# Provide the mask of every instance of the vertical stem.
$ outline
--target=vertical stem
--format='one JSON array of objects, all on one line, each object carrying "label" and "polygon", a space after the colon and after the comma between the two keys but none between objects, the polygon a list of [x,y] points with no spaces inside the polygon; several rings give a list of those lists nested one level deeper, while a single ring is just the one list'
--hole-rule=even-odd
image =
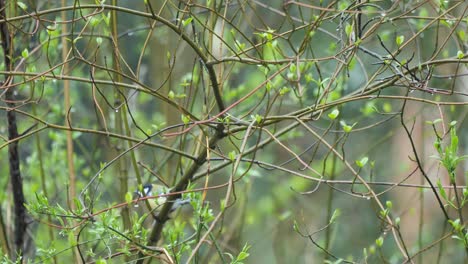
[{"label": "vertical stem", "polygon": [[[39,135],[39,133],[35,133],[36,148],[37,150],[38,155],[39,171],[41,180],[42,190],[45,197],[49,198],[48,192],[47,190],[45,173],[43,160],[42,155],[42,150],[41,143]],[[49,236],[50,241],[52,244],[55,240],[54,234],[53,232],[54,228],[52,226],[48,226]],[[32,112],[34,116],[37,116],[36,105],[32,103]],[[47,216],[47,221],[52,224],[52,217],[49,213]],[[55,254],[53,257],[53,262],[57,264],[57,257]]]},{"label": "vertical stem", "polygon": [[[19,137],[15,110],[15,96],[13,92],[14,87],[9,87],[7,86],[13,82],[12,77],[6,73],[1,89],[7,87],[5,93],[5,99],[6,103],[9,108],[7,112],[8,138],[10,142],[8,146],[9,164],[10,180],[12,188],[14,207],[15,223],[14,238],[15,252],[18,259],[24,254],[25,235],[27,226],[26,219],[26,209],[24,205],[26,201],[24,195],[22,178],[20,168],[20,158],[18,148],[18,141],[14,139]],[[0,32],[2,40],[1,44],[4,55],[4,63],[6,71],[11,71],[13,68],[13,63],[11,59],[14,57],[12,38],[6,22],[0,23]],[[0,0],[0,19],[4,19],[7,20],[5,2],[4,0]],[[9,3],[15,7],[15,3]]]},{"label": "vertical stem", "polygon": [[[74,163],[73,159],[74,147],[73,149],[72,131],[68,130],[64,133],[66,133],[66,145],[68,173],[69,176],[68,181],[68,188],[69,206],[71,210],[75,210],[75,204],[72,200],[76,198],[76,179]],[[66,79],[63,80],[64,88],[64,118],[65,116],[64,125],[71,125],[71,116],[69,116],[69,111],[71,106],[70,99],[70,81]],[[68,52],[69,48],[67,38],[68,28],[66,23],[62,23],[62,30],[63,36],[61,39],[62,49],[61,56],[63,61],[67,61]],[[81,263],[80,254],[76,247],[73,250],[73,256],[76,263]],[[62,70],[62,75],[68,74],[68,64],[64,63]],[[61,11],[61,20],[66,22],[66,11]],[[62,0],[61,3],[62,7],[66,7],[66,0]],[[69,37],[73,39],[72,35]]]},{"label": "vertical stem", "polygon": [[[111,29],[113,49],[112,48],[113,56],[112,67],[115,71],[114,77],[117,82],[121,82],[122,78],[120,74],[121,70],[119,56],[118,33],[118,23],[116,10],[111,10]],[[114,103],[116,119],[115,120],[115,127],[118,134],[124,134],[124,126],[128,128],[128,124],[124,124],[126,121],[126,106],[124,103],[123,92],[120,87],[114,87]],[[125,196],[128,191],[128,170],[125,157],[123,157],[115,162],[117,163],[118,176],[120,184],[119,198],[123,201],[125,200]],[[131,227],[128,207],[123,207],[121,213],[124,229],[129,230]],[[124,147],[122,143],[118,140],[117,147],[116,145],[118,154]],[[112,0],[112,5],[117,6],[119,2],[116,0]]]},{"label": "vertical stem", "polygon": [[[418,230],[418,249],[421,250],[423,249],[423,236],[424,214],[424,191],[421,189],[419,189],[419,198],[420,204]],[[424,133],[424,129],[421,129],[421,133],[420,138],[422,139],[421,150],[422,156],[425,156],[425,148]],[[423,263],[423,254],[418,254],[417,264],[418,263]],[[424,120],[426,120],[424,113],[426,112],[422,111],[422,115],[421,122],[420,126],[423,127],[424,125]],[[420,184],[423,185],[425,184],[425,180],[424,177],[420,177]]]},{"label": "vertical stem", "polygon": [[[324,224],[328,224],[332,216],[333,212],[332,208],[333,206],[333,197],[334,190],[331,188],[329,188],[327,200],[327,210],[326,223]],[[330,252],[331,237],[331,233],[332,231],[330,227],[326,229],[325,246],[324,257],[324,261],[326,260],[328,256],[328,252]],[[337,156],[333,155],[332,159],[330,179],[332,182],[335,178],[336,168]],[[341,118],[335,122],[335,130],[338,130],[340,125],[339,126],[339,121]],[[339,139],[339,133],[335,133],[335,137],[334,142],[337,142]]]},{"label": "vertical stem", "polygon": [[2,212],[4,212],[0,204],[0,240],[1,250],[10,258],[12,258],[12,254],[9,245],[9,243],[7,235],[7,230]]},{"label": "vertical stem", "polygon": [[[76,178],[73,157],[74,150],[72,136],[72,131],[66,129],[67,155],[67,159],[69,179],[69,197],[73,200],[76,196],[76,185],[75,187]],[[66,79],[63,80],[64,88],[64,105],[65,125],[69,125],[68,122],[71,122],[71,116],[69,116],[69,111],[71,106],[70,97],[70,81]],[[62,31],[64,35],[61,39],[62,49],[62,61],[66,61],[68,52],[68,42],[65,35],[68,31],[67,24],[63,22],[62,27]],[[64,63],[62,70],[63,74],[68,74],[68,64]],[[62,10],[61,15],[62,22],[66,20],[66,12]],[[66,0],[62,0],[62,6],[65,7],[66,5]],[[75,208],[74,203],[70,203],[71,210]]]}]

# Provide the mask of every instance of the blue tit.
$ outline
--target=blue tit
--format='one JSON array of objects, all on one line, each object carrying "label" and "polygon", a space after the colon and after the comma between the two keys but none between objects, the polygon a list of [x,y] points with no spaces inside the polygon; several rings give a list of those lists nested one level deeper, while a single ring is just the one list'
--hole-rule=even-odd
[{"label": "blue tit", "polygon": [[[165,194],[170,194],[170,189],[164,186],[156,184],[149,184],[149,183],[144,185],[141,191],[136,191],[135,193],[137,196],[139,198],[151,196],[159,196],[154,198],[147,200],[152,210],[157,210],[167,201],[167,197]],[[171,212],[186,204],[190,203],[190,199],[181,199],[179,198],[172,202],[174,203],[171,209]]]}]

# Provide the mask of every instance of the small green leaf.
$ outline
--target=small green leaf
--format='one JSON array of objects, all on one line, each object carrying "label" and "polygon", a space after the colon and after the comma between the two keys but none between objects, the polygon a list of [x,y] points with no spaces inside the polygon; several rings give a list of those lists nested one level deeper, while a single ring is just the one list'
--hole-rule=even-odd
[{"label": "small green leaf", "polygon": [[248,256],[249,258],[249,253],[245,252],[240,252],[237,258],[237,261],[240,261],[246,259]]},{"label": "small green leaf", "polygon": [[190,17],[185,20],[182,20],[182,24],[184,27],[188,25],[192,22],[193,18],[194,17]]},{"label": "small green leaf", "polygon": [[24,10],[28,9],[27,8],[27,5],[22,2],[17,2],[18,7],[19,7]]},{"label": "small green leaf", "polygon": [[309,38],[311,38],[315,35],[315,31],[310,31],[309,34]]},{"label": "small green leaf", "polygon": [[282,96],[286,94],[290,91],[290,88],[286,87],[282,87],[284,88],[281,88],[279,92],[280,96]]},{"label": "small green leaf", "polygon": [[380,212],[380,216],[383,218],[387,217],[389,212],[389,209],[384,209],[386,210],[381,210]]},{"label": "small green leaf", "polygon": [[99,26],[100,20],[101,19],[98,19],[95,17],[91,17],[90,21],[90,25],[93,27],[97,26],[98,24]]},{"label": "small green leaf", "polygon": [[234,151],[230,151],[232,152],[229,152],[228,156],[231,161],[234,161],[236,157],[236,152]]},{"label": "small green leaf", "polygon": [[299,232],[299,228],[296,220],[295,219],[293,225],[293,229],[295,232]]},{"label": "small green leaf", "polygon": [[22,54],[21,52],[22,57],[26,59],[29,55],[29,53],[28,49],[25,48],[22,52]]},{"label": "small green leaf", "polygon": [[369,248],[369,252],[371,255],[375,254],[376,250],[375,246],[373,245],[372,244]]},{"label": "small green leaf", "polygon": [[260,124],[263,120],[263,116],[256,114],[257,115],[253,115],[251,116],[253,120],[255,120],[257,124]]},{"label": "small green leaf", "polygon": [[175,98],[175,94],[171,89],[168,94],[168,98],[170,99],[174,99]]},{"label": "small green leaf", "polygon": [[96,262],[96,264],[105,264],[108,262],[104,259],[103,259],[100,257]]},{"label": "small green leaf", "polygon": [[70,246],[75,246],[77,244],[74,233],[72,232],[74,231],[68,231],[68,241]]},{"label": "small green leaf", "polygon": [[359,46],[362,42],[362,39],[361,38],[357,38],[357,39],[354,44],[355,46]]},{"label": "small green leaf", "polygon": [[400,217],[396,217],[398,218],[395,218],[395,225],[399,226],[399,225],[401,221]]},{"label": "small green leaf", "polygon": [[329,223],[331,223],[335,222],[335,220],[339,217],[341,213],[340,209],[335,209],[330,219]]},{"label": "small green leaf", "polygon": [[392,111],[392,105],[390,103],[386,102],[383,104],[383,108],[384,112],[388,113]]},{"label": "small green leaf", "polygon": [[111,12],[108,12],[107,15],[104,13],[102,13],[102,17],[107,26],[109,26],[110,22],[111,14]]},{"label": "small green leaf", "polygon": [[349,37],[353,31],[353,26],[351,24],[347,24],[345,28],[346,35]]},{"label": "small green leaf", "polygon": [[360,167],[362,168],[363,167],[367,164],[368,160],[369,160],[368,157],[364,157],[360,160],[356,160],[356,164]]},{"label": "small green leaf", "polygon": [[392,209],[393,205],[391,201],[386,201],[386,205],[388,209]]},{"label": "small green leaf", "polygon": [[289,71],[292,72],[296,72],[297,68],[296,64],[291,64],[289,68]]},{"label": "small green leaf", "polygon": [[457,220],[448,220],[448,221],[456,231],[460,231],[462,229],[462,225],[460,223],[460,219],[455,219]]},{"label": "small green leaf", "polygon": [[186,115],[181,115],[181,119],[186,126],[190,121],[190,116]]},{"label": "small green leaf", "polygon": [[328,116],[331,120],[335,120],[338,116],[339,115],[339,111],[338,109],[334,109],[331,113],[328,114]]},{"label": "small green leaf", "polygon": [[396,44],[399,46],[401,46],[403,43],[405,39],[404,35],[399,35],[401,36],[397,36],[396,39]]},{"label": "small green leaf", "polygon": [[353,128],[357,123],[355,123],[351,126],[346,124],[345,121],[341,121],[340,123],[344,131],[344,132],[349,133],[351,132]]},{"label": "small green leaf", "polygon": [[441,196],[444,200],[447,200],[447,196],[446,192],[441,183],[440,179],[437,180],[437,184],[439,191],[439,192]]},{"label": "small green leaf", "polygon": [[128,192],[127,192],[125,196],[125,199],[127,203],[131,203],[133,199],[133,197],[132,193]]},{"label": "small green leaf", "polygon": [[433,124],[436,124],[442,122],[442,119],[437,119],[433,121]]},{"label": "small green leaf", "polygon": [[75,205],[76,211],[81,211],[82,209],[82,205],[80,201],[80,200],[75,197],[74,199],[73,197],[73,201]]},{"label": "small green leaf", "polygon": [[464,30],[459,30],[457,33],[460,39],[460,40],[465,41],[466,35],[465,31],[466,29]]},{"label": "small green leaf", "polygon": [[225,199],[221,199],[220,202],[220,211],[224,211],[226,207],[226,203]]},{"label": "small green leaf", "polygon": [[376,244],[378,247],[382,247],[384,242],[384,238],[382,237],[378,237],[380,238],[376,239]]}]

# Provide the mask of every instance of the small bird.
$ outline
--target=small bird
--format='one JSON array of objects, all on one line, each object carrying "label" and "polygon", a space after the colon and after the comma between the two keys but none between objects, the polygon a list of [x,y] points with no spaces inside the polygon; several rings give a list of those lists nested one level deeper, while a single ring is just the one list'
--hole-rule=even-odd
[{"label": "small bird", "polygon": [[[166,194],[170,194],[170,189],[161,185],[155,184],[148,184],[150,183],[144,185],[141,191],[135,191],[135,195],[139,198],[147,197],[152,196],[159,196],[152,199],[147,199],[150,206],[153,211],[157,211],[163,204],[167,202],[167,198]],[[173,205],[170,212],[176,211],[175,210],[184,205],[190,203],[190,199],[182,199],[180,198],[173,201]],[[134,207],[138,207],[137,203]]]}]

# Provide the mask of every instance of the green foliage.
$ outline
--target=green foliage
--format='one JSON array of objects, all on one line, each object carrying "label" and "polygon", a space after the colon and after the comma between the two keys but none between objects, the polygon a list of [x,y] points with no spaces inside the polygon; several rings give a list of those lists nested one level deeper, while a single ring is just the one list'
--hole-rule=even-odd
[{"label": "green foliage", "polygon": [[[195,4],[184,1],[133,1],[131,5],[98,0],[67,8],[57,1],[17,1],[0,9],[5,21],[2,32],[12,37],[11,44],[2,40],[2,87],[0,109],[6,116],[0,126],[0,184],[0,220],[0,249],[3,263],[67,263],[82,258],[93,263],[138,263],[142,261],[187,263],[340,263],[349,262],[385,263],[422,262],[433,253],[460,264],[467,248],[466,224],[462,218],[468,198],[468,189],[462,180],[466,146],[466,125],[463,119],[466,95],[459,90],[466,59],[466,18],[455,16],[463,2],[438,1],[432,6],[411,0],[402,5],[390,5],[385,1],[361,2],[350,1],[299,3],[292,1],[251,2],[247,5],[233,1],[199,1]],[[12,195],[24,191],[30,226],[25,237],[30,251],[15,250],[16,206]],[[430,156],[422,150],[432,128],[438,169],[430,165]],[[430,232],[442,222],[449,223],[454,240],[446,240]],[[8,177],[15,156],[19,158],[22,187]],[[141,197],[146,183],[165,184],[164,191],[153,190],[150,197]],[[405,234],[409,223],[421,226],[416,243]],[[420,188],[420,199],[401,201],[406,193]],[[432,213],[430,220],[411,208],[422,208]],[[445,127],[446,117],[458,120]],[[421,118],[434,120],[421,127]],[[429,251],[424,246],[441,243]],[[178,201],[186,204],[175,210]],[[438,203],[423,203],[431,198]],[[13,154],[17,142],[19,151]]]},{"label": "green foliage", "polygon": [[235,257],[229,253],[224,253],[227,255],[228,255],[231,260],[230,263],[233,264],[242,264],[245,262],[242,262],[248,258],[250,254],[248,252],[251,246],[246,244],[239,253],[236,257]]},{"label": "green foliage", "polygon": [[451,183],[454,183],[456,178],[456,169],[459,163],[464,160],[468,159],[468,155],[458,156],[458,149],[459,139],[456,133],[456,123],[455,121],[450,124],[450,140],[449,144],[444,148],[441,143],[441,138],[438,137],[435,142],[434,145],[439,155],[435,157],[439,160],[439,161],[442,166],[446,169],[450,177]]}]

